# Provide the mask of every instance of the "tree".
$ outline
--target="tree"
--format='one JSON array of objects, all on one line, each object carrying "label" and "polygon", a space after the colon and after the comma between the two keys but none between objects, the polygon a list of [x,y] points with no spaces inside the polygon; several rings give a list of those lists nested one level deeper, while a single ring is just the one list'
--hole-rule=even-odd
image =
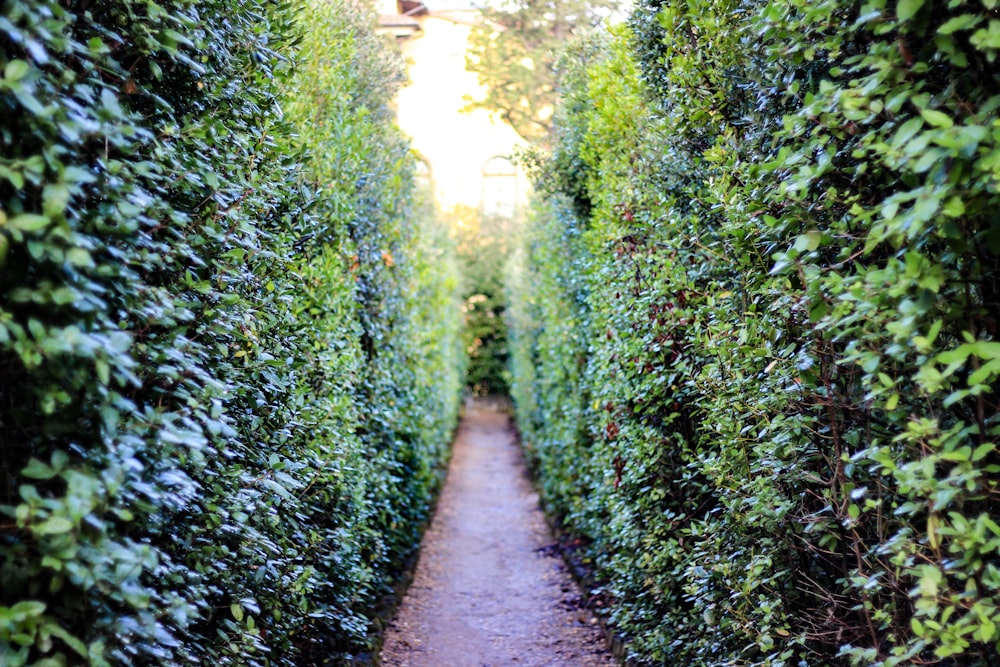
[{"label": "tree", "polygon": [[558,93],[556,85],[556,54],[561,45],[572,37],[591,31],[612,14],[617,4],[616,0],[506,0],[499,7],[482,7],[482,23],[472,29],[466,61],[467,70],[476,73],[480,84],[486,87],[487,93],[483,99],[469,101],[466,110],[484,109],[499,113],[525,141],[547,143],[553,131],[552,114]]}]

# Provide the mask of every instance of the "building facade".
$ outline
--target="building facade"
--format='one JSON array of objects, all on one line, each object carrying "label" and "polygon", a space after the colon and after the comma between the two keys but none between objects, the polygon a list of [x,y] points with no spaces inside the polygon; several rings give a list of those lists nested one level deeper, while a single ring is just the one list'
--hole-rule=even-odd
[{"label": "building facade", "polygon": [[483,219],[512,218],[528,197],[529,183],[523,172],[510,161],[515,148],[525,143],[498,115],[481,109],[469,112],[462,111],[470,100],[480,97],[483,92],[474,74],[465,70],[465,57],[471,28],[479,19],[479,12],[467,2],[452,0],[429,0],[427,4],[405,0],[389,0],[380,15],[380,29],[398,39],[407,62],[411,84],[400,91],[397,98],[398,121],[401,128],[411,139],[441,211],[446,215],[452,210],[477,211]]}]

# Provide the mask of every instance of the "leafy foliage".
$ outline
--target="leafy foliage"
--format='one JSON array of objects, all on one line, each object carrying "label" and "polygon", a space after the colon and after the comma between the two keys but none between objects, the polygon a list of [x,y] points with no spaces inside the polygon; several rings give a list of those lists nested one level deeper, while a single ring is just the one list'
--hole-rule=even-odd
[{"label": "leafy foliage", "polygon": [[[369,616],[406,555],[415,547],[455,418],[460,366],[449,263],[430,256],[429,226],[411,208],[410,163],[387,108],[400,68],[369,29],[370,18],[352,4],[212,1],[5,2],[1,18],[0,277],[0,662],[6,665],[263,664],[339,664],[368,649]],[[304,98],[330,94],[332,79],[340,96],[317,122]],[[296,72],[297,40],[306,55]]]},{"label": "leafy foliage", "polygon": [[463,339],[468,360],[466,379],[466,389],[476,396],[507,395],[509,391],[507,323],[505,317],[507,301],[504,285],[504,269],[509,257],[510,243],[508,237],[511,221],[503,218],[495,220],[479,219],[478,212],[471,224],[458,226],[456,244],[461,276],[461,292],[464,300],[462,310],[464,316]]},{"label": "leafy foliage", "polygon": [[1000,475],[997,391],[998,157],[1000,87],[990,29],[998,22],[991,2],[667,2],[636,6],[629,29],[601,45],[579,46],[563,81],[567,98],[557,117],[557,143],[542,179],[549,196],[521,244],[512,276],[511,328],[515,400],[525,443],[541,474],[545,500],[585,540],[612,605],[611,619],[629,639],[634,660],[650,664],[993,665],[999,658],[996,502]]}]

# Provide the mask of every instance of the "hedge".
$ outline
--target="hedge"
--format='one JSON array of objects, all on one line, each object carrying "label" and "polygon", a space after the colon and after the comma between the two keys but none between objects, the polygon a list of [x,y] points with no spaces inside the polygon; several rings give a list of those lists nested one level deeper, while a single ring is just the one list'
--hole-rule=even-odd
[{"label": "hedge", "polygon": [[0,202],[0,661],[5,665],[349,664],[370,649],[374,612],[415,546],[441,472],[462,382],[453,263],[414,199],[410,157],[388,107],[403,70],[374,34],[369,11],[347,2],[97,0],[74,2],[4,0],[0,21]]},{"label": "hedge", "polygon": [[[461,282],[463,325],[463,340],[467,357],[467,365],[465,381],[466,393],[475,396],[506,396],[509,392],[509,365],[505,316],[506,303],[503,284],[505,266],[510,253],[510,227],[515,223],[505,218],[491,219],[487,217],[472,229],[459,228],[455,242]],[[500,231],[491,231],[494,226]]]},{"label": "hedge", "polygon": [[1000,563],[998,416],[1000,277],[1000,70],[996,68],[1000,22],[994,2],[913,0],[885,3],[646,0],[635,7],[627,29],[575,47],[563,60],[557,146],[538,178],[544,195],[509,272],[514,397],[525,445],[540,477],[545,502],[586,545],[614,626],[626,637],[635,664],[736,665],[1000,665]]}]

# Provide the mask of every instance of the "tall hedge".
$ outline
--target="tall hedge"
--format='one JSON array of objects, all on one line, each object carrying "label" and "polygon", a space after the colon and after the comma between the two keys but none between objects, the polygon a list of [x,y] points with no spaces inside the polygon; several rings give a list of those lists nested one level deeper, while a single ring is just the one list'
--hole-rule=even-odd
[{"label": "tall hedge", "polygon": [[[412,205],[411,163],[387,108],[401,69],[371,30],[371,16],[351,3],[295,4],[281,1],[5,0],[0,18],[0,202],[0,661],[5,665],[345,664],[368,649],[371,615],[415,542],[438,478],[459,392],[458,336],[448,259],[433,256],[432,227]],[[317,122],[310,83],[339,68],[338,99]]]},{"label": "tall hedge", "polygon": [[599,45],[580,45],[564,65],[559,141],[540,182],[548,194],[513,266],[511,322],[515,401],[525,442],[540,472],[546,502],[587,542],[615,623],[639,664],[735,665],[992,665],[1000,663],[1000,560],[998,422],[1000,217],[1000,76],[996,67],[1000,22],[993,2],[665,2],[638,4],[629,25]]}]

